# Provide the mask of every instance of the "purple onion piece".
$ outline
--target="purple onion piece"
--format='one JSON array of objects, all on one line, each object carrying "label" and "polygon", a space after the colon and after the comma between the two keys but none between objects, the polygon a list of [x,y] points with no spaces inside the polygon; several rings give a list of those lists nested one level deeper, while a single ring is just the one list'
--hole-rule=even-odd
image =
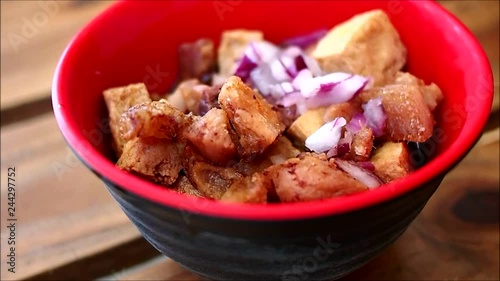
[{"label": "purple onion piece", "polygon": [[363,114],[366,119],[366,123],[372,130],[375,136],[379,137],[383,135],[385,126],[385,122],[387,117],[383,108],[382,99],[379,97],[370,100],[361,106],[364,110]]},{"label": "purple onion piece", "polygon": [[351,120],[346,126],[347,131],[351,133],[351,134],[355,134],[358,133],[361,128],[366,125],[366,119],[362,113],[358,112],[356,112],[353,116]]},{"label": "purple onion piece", "polygon": [[370,189],[374,189],[378,187],[383,184],[383,181],[370,171],[357,165],[352,162],[336,158],[334,159],[336,166],[350,175],[352,177],[365,185]]},{"label": "purple onion piece", "polygon": [[305,140],[305,146],[309,149],[316,152],[321,153],[329,151],[332,147],[337,146],[341,137],[342,127],[346,125],[346,120],[342,117],[338,117],[332,121],[325,124],[316,131],[310,136]]},{"label": "purple onion piece", "polygon": [[301,48],[304,49],[320,40],[322,38],[327,34],[328,30],[326,29],[320,29],[318,30],[290,38],[283,41],[282,45],[287,46],[296,46]]}]

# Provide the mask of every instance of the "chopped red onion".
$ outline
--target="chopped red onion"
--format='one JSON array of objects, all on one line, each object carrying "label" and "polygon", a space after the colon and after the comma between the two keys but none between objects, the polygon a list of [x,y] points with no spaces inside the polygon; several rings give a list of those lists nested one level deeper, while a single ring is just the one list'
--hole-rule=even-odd
[{"label": "chopped red onion", "polygon": [[349,152],[351,148],[352,139],[352,135],[349,131],[345,131],[344,133],[344,137],[341,138],[337,146],[333,146],[327,153],[327,158],[335,157],[336,156],[341,157]]},{"label": "chopped red onion", "polygon": [[279,52],[279,48],[273,44],[269,42],[265,41],[258,41],[254,42],[251,42],[245,50],[243,56],[237,63],[236,69],[234,75],[239,76],[244,82],[248,79],[252,70],[256,68],[259,64],[267,62],[271,60]]},{"label": "chopped red onion", "polygon": [[383,108],[381,96],[370,100],[362,105],[364,112],[363,114],[366,119],[366,123],[372,130],[375,136],[378,137],[382,136],[384,131],[385,126],[385,122],[387,117]]},{"label": "chopped red onion", "polygon": [[288,94],[290,94],[296,92],[296,90],[290,82],[282,82],[282,83],[271,85],[269,87],[270,91],[270,95],[277,99],[279,99],[284,96]]},{"label": "chopped red onion", "polygon": [[350,162],[342,159],[335,158],[335,164],[342,170],[347,173],[352,177],[365,185],[370,189],[374,189],[383,184],[382,180],[375,175],[375,174],[368,170]]},{"label": "chopped red onion", "polygon": [[359,162],[355,162],[356,165],[360,166],[360,167],[370,171],[373,172],[375,169],[375,167],[372,162],[368,161],[361,161]]},{"label": "chopped red onion", "polygon": [[285,95],[276,103],[285,106],[283,107],[288,107],[299,104],[304,104],[302,94],[301,96],[300,92],[294,92]]},{"label": "chopped red onion", "polygon": [[[308,97],[306,102],[308,108],[315,108],[323,106],[328,106],[334,104],[346,102],[350,100],[360,93],[368,81],[368,79],[364,77],[356,75],[352,75],[345,73],[334,73],[324,76],[331,78],[326,81],[322,79],[319,84],[317,81],[306,85],[301,85],[301,93],[306,97]],[[317,79],[318,77],[312,79]]]},{"label": "chopped red onion", "polygon": [[362,113],[358,112],[356,112],[353,116],[351,120],[346,126],[346,128],[350,133],[355,134],[360,131],[362,127],[366,125],[366,119]]},{"label": "chopped red onion", "polygon": [[325,29],[320,29],[315,31],[290,38],[286,40],[281,43],[285,46],[297,46],[303,49],[315,43],[325,36],[329,30]]},{"label": "chopped red onion", "polygon": [[293,80],[292,83],[295,89],[300,90],[300,85],[308,82],[305,81],[312,79],[313,77],[313,75],[310,70],[306,68],[307,69],[304,69],[300,70]]},{"label": "chopped red onion", "polygon": [[305,140],[305,146],[312,151],[320,153],[329,151],[333,147],[337,145],[341,137],[342,127],[346,125],[346,120],[342,117],[338,117],[332,121],[325,124],[316,131],[310,136]]}]

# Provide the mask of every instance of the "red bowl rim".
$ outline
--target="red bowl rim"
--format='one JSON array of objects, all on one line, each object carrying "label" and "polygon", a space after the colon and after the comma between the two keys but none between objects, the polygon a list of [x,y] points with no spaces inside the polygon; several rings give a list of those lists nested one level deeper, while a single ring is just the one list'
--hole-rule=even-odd
[{"label": "red bowl rim", "polygon": [[[477,114],[468,114],[468,121],[463,128],[460,136],[446,151],[409,176],[385,185],[385,187],[349,196],[309,202],[270,204],[253,204],[227,203],[201,198],[192,197],[176,193],[127,173],[119,169],[108,159],[101,154],[87,141],[68,111],[58,105],[70,101],[69,94],[64,92],[61,82],[61,69],[65,66],[67,54],[73,51],[73,46],[78,45],[84,39],[82,35],[97,27],[102,18],[112,14],[122,6],[128,4],[124,1],[112,5],[92,21],[76,35],[66,48],[61,57],[55,71],[52,88],[52,101],[57,122],[67,142],[80,159],[93,171],[107,179],[111,183],[139,196],[156,203],[176,209],[199,214],[230,219],[267,221],[272,220],[291,220],[306,219],[339,214],[358,210],[388,201],[416,189],[449,170],[455,164],[471,149],[480,135],[490,113],[493,97],[493,79],[489,62],[480,44],[470,31],[454,16],[438,4],[433,2],[420,2],[419,5],[427,5],[423,10],[435,10],[454,24],[464,36],[462,41],[470,41],[474,53],[478,55],[477,63],[481,72],[476,74],[486,77],[489,98],[481,99]],[[83,146],[86,150],[84,154],[80,150]],[[84,146],[78,145],[83,143],[89,144]]]}]

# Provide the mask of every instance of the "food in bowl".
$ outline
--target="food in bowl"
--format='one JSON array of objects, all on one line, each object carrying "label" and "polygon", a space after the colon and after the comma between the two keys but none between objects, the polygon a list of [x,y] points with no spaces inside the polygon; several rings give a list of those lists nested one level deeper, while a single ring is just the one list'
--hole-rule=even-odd
[{"label": "food in bowl", "polygon": [[262,32],[242,29],[224,31],[215,57],[213,42],[204,38],[179,46],[179,83],[171,95],[150,94],[143,83],[108,89],[103,93],[108,109],[114,149],[118,158],[116,165],[124,170],[185,194],[229,202],[270,203],[318,200],[363,192],[408,175],[415,169],[411,162],[408,144],[425,142],[432,136],[434,124],[433,112],[443,97],[440,88],[432,83],[428,85],[418,78],[402,70],[406,62],[406,49],[386,14],[380,10],[373,10],[356,16],[334,27],[329,31],[319,31],[285,41],[280,47],[265,40]]}]

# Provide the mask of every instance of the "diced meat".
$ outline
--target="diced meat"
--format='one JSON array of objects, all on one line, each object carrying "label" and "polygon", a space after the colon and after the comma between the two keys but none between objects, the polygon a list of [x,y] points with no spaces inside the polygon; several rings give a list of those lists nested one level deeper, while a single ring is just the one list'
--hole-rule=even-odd
[{"label": "diced meat", "polygon": [[284,124],[286,128],[290,127],[292,123],[296,120],[298,114],[297,113],[297,106],[295,105],[285,107],[281,105],[277,105],[273,106],[273,108],[278,114],[280,121]]},{"label": "diced meat", "polygon": [[397,31],[393,26],[388,16],[381,10],[374,10],[357,15],[347,21],[336,26],[328,32],[326,36],[319,41],[312,55],[318,62],[321,68],[326,72],[346,72],[360,75],[373,77],[375,86],[384,85],[395,77],[396,73],[405,65],[407,52],[401,40]]},{"label": "diced meat", "polygon": [[219,103],[218,100],[218,96],[222,86],[222,84],[220,85],[212,86],[204,89],[202,92],[201,98],[199,104],[198,115],[199,115],[203,116],[213,108],[221,108]]},{"label": "diced meat", "polygon": [[336,168],[334,164],[326,161],[323,161],[315,157],[305,156],[303,159],[293,158],[280,165],[283,167],[274,173],[273,182],[277,194],[282,202],[309,201],[330,198],[350,194],[367,190],[366,186]]},{"label": "diced meat", "polygon": [[249,176],[257,172],[260,172],[272,165],[280,164],[288,159],[296,157],[301,151],[295,148],[289,139],[285,136],[280,136],[274,144],[273,144],[260,155],[250,161],[241,161],[234,166],[240,173]]},{"label": "diced meat", "polygon": [[363,126],[353,137],[351,144],[351,148],[349,152],[345,158],[356,161],[367,161],[370,157],[372,150],[373,146],[374,136],[373,132],[368,126]]},{"label": "diced meat", "polygon": [[206,158],[211,161],[224,166],[228,161],[233,160],[236,154],[236,147],[233,142],[230,133],[231,128],[226,113],[221,109],[214,108],[202,117],[194,121],[184,132],[184,137],[192,143],[202,154]]},{"label": "diced meat", "polygon": [[326,110],[325,106],[319,108],[311,109],[307,111],[297,118],[290,126],[287,131],[287,135],[291,137],[296,144],[304,145],[306,139],[316,131],[323,125],[325,124],[324,117]]},{"label": "diced meat", "polygon": [[151,99],[145,85],[142,83],[137,84],[133,84],[123,87],[112,88],[103,92],[104,99],[109,113],[110,123],[110,127],[113,139],[112,145],[115,152],[118,157],[122,154],[122,149],[126,142],[122,137],[120,133],[119,122],[122,114],[129,110],[130,107],[141,103],[150,102]]},{"label": "diced meat", "polygon": [[243,158],[250,158],[261,153],[277,139],[285,129],[284,125],[279,119],[278,115],[266,101],[258,94],[241,81],[240,77],[232,76],[227,81],[222,88],[219,95],[219,102],[222,108],[227,114],[232,125],[238,137],[238,153]]},{"label": "diced meat", "polygon": [[189,117],[179,110],[171,105],[165,100],[160,100],[136,105],[130,108],[127,112],[123,114],[120,120],[120,131],[124,140],[129,140],[138,137],[144,138],[147,137],[154,137],[168,139],[175,139],[180,132],[191,122]]},{"label": "diced meat", "polygon": [[221,201],[229,202],[252,203],[266,203],[268,190],[266,187],[268,180],[262,175],[257,173],[255,174],[241,179],[234,182],[231,186],[224,194],[221,198]]},{"label": "diced meat", "polygon": [[424,100],[430,111],[433,111],[437,106],[444,98],[442,93],[440,89],[437,85],[433,83],[426,85],[424,81],[407,72],[398,72],[394,81],[393,84],[404,85],[410,85],[419,86]]},{"label": "diced meat", "polygon": [[[172,96],[175,96],[175,99],[178,100],[178,96],[181,96],[183,99],[183,103],[185,108],[184,112],[188,111],[194,113],[192,114],[198,115],[198,111],[200,102],[202,95],[202,91],[207,88],[209,88],[209,86],[201,84],[198,79],[191,79],[182,82],[178,85]],[[171,98],[174,99],[174,97]]]},{"label": "diced meat", "polygon": [[182,167],[181,157],[178,145],[163,139],[151,138],[134,138],[124,145],[123,152],[116,165],[122,169],[159,184],[165,185],[169,185],[175,182]]},{"label": "diced meat", "polygon": [[352,118],[355,113],[361,111],[361,106],[360,108],[361,103],[357,99],[350,102],[348,102],[330,105],[328,108],[326,108],[323,118],[323,121],[326,123],[331,121],[335,119],[336,118],[341,117],[345,118],[348,123]]},{"label": "diced meat", "polygon": [[375,174],[386,183],[403,177],[409,175],[413,171],[413,167],[410,161],[410,153],[407,144],[404,142],[386,142],[380,147],[376,149],[370,161],[372,162],[375,168]]},{"label": "diced meat", "polygon": [[198,79],[202,80],[206,75],[214,71],[215,63],[215,59],[214,44],[212,40],[203,38],[194,42],[181,44],[178,49],[179,71],[180,82],[189,79]]},{"label": "diced meat", "polygon": [[221,167],[210,164],[194,149],[189,145],[185,146],[183,158],[183,167],[186,174],[192,184],[206,197],[219,200],[222,196],[234,182],[242,178],[243,176],[233,168],[229,167]]},{"label": "diced meat", "polygon": [[194,187],[186,176],[182,175],[180,175],[176,181],[175,183],[168,187],[172,188],[171,189],[183,194],[185,194],[198,197],[203,197],[203,195]]},{"label": "diced meat", "polygon": [[252,42],[258,41],[262,41],[264,37],[262,32],[258,31],[241,29],[237,29],[235,30],[229,30],[223,32],[218,51],[218,57],[219,73],[224,77],[228,77],[234,74],[236,67],[236,62],[242,58],[244,52],[248,45]]}]

